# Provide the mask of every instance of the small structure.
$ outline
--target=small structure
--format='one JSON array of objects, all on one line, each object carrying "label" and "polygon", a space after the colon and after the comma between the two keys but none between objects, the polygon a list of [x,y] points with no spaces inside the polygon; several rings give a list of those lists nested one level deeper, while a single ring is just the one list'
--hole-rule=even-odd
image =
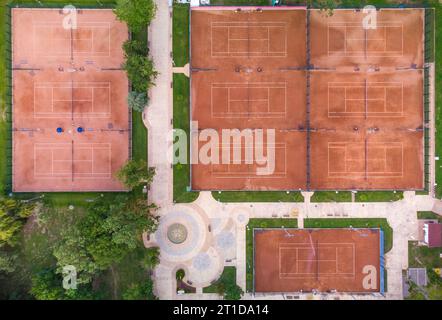
[{"label": "small structure", "polygon": [[428,222],[423,225],[424,237],[424,243],[430,248],[442,247],[442,224],[440,223],[434,223]]},{"label": "small structure", "polygon": [[183,224],[179,223],[173,223],[167,230],[167,236],[170,241],[175,244],[180,244],[184,242],[187,238],[188,233],[186,228]]},{"label": "small structure", "polygon": [[423,287],[427,285],[427,275],[426,268],[409,268],[408,271],[408,279],[414,283],[418,286]]}]

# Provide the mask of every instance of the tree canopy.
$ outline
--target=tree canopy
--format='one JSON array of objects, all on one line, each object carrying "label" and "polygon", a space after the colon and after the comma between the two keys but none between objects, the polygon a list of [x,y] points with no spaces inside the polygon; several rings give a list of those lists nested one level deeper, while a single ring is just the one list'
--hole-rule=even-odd
[{"label": "tree canopy", "polygon": [[138,92],[133,91],[129,93],[128,98],[128,106],[133,110],[139,112],[143,112],[148,103],[148,98],[147,93],[143,92],[140,93]]},{"label": "tree canopy", "polygon": [[126,55],[126,60],[123,64],[123,68],[127,73],[128,79],[130,80],[133,90],[140,93],[149,91],[147,90],[154,85],[154,81],[158,74],[154,67],[153,61],[147,56],[136,54],[132,54],[130,55]]},{"label": "tree canopy", "polygon": [[27,218],[33,213],[34,205],[29,203],[25,203],[14,199],[0,199],[0,247],[7,245],[11,246],[15,245],[17,240],[17,236]]},{"label": "tree canopy", "polygon": [[137,187],[143,184],[147,184],[147,185],[151,183],[155,174],[155,168],[147,168],[147,163],[143,160],[129,160],[116,174],[117,177],[127,188],[132,189]]},{"label": "tree canopy", "polygon": [[76,224],[66,230],[62,239],[55,248],[54,252],[60,272],[63,266],[71,265],[76,268],[79,284],[89,283],[96,272],[107,269],[113,264],[119,262],[141,242],[141,235],[144,231],[154,232],[158,225],[158,218],[151,213],[155,206],[148,205],[146,199],[135,199],[128,195],[120,195],[111,201],[101,199],[93,203],[88,209],[87,215]]},{"label": "tree canopy", "polygon": [[133,284],[124,292],[122,296],[123,300],[155,300],[158,298],[154,295],[153,290],[153,282],[151,279],[147,279],[144,283],[140,284],[139,283],[135,284]]}]

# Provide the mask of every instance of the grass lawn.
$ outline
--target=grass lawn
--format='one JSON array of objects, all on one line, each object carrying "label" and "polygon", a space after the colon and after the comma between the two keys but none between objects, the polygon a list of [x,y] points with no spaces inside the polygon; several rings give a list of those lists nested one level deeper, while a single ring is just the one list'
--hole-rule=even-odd
[{"label": "grass lawn", "polygon": [[316,191],[311,198],[311,202],[351,202],[351,192],[347,191],[340,191],[337,193],[334,191]]},{"label": "grass lawn", "polygon": [[[436,132],[435,142],[436,148],[435,152],[436,156],[442,156],[442,110],[442,92],[440,89],[442,86],[442,66],[440,63],[436,63],[436,70],[435,81],[436,89],[435,91],[436,99],[435,122]],[[438,1],[431,1],[431,4],[435,6],[436,24],[435,29],[439,32],[436,32],[435,49],[436,54],[435,61],[442,61],[442,6]],[[436,189],[436,195],[439,199],[442,198],[442,166],[440,160],[436,162],[435,168],[436,170],[436,180],[437,184]]]},{"label": "grass lawn", "polygon": [[389,225],[386,219],[382,218],[366,218],[368,219],[360,218],[314,218],[312,219],[304,219],[304,228],[347,228],[351,226],[355,228],[381,228],[384,233],[384,252],[386,253],[391,250],[393,243],[393,229]]},{"label": "grass lawn", "polygon": [[136,160],[143,160],[147,162],[147,150],[148,146],[147,137],[148,134],[142,118],[142,113],[138,112],[132,112],[132,147],[133,145],[132,154],[132,158]]},{"label": "grass lawn", "polygon": [[429,248],[426,246],[418,246],[417,241],[409,241],[408,248],[409,257],[408,255],[409,263],[409,267],[417,267],[438,268],[442,268],[442,260],[439,256],[442,252],[442,248]]},{"label": "grass lawn", "polygon": [[213,191],[212,194],[213,198],[221,202],[303,202],[304,199],[301,193],[296,191],[287,193],[278,191],[221,191],[223,192]]},{"label": "grass lawn", "polygon": [[246,228],[246,292],[251,292],[253,289],[253,267],[254,263],[253,258],[253,230],[256,228],[280,228],[283,226],[286,228],[297,228],[297,219],[273,218],[275,219],[263,218],[254,218],[249,220],[249,222]]},{"label": "grass lawn", "polygon": [[189,4],[182,4],[174,3],[173,6],[173,58],[175,66],[179,67],[183,66],[189,62],[189,8]]},{"label": "grass lawn", "polygon": [[173,196],[175,202],[193,202],[198,197],[199,193],[197,192],[189,192],[187,188],[190,186],[190,168],[189,159],[190,145],[189,140],[190,136],[189,129],[190,131],[189,114],[190,109],[189,102],[189,90],[190,80],[183,74],[173,74],[173,112],[174,116],[173,121],[173,125],[175,129],[180,129],[185,131],[187,135],[187,152],[188,164],[178,164],[174,165],[173,174],[174,183],[173,184]]},{"label": "grass lawn", "polygon": [[[173,170],[173,198],[176,203],[189,203],[195,201],[199,194],[198,192],[192,192],[188,191],[190,184],[190,166],[189,162],[190,156],[190,102],[189,98],[190,90],[190,80],[183,74],[173,74],[173,128],[178,129],[185,130],[187,137],[187,164],[175,164]],[[189,62],[189,4],[173,4],[173,58],[176,66],[183,66]]]},{"label": "grass lawn", "polygon": [[440,221],[438,222],[442,222],[442,216],[439,215],[431,211],[418,211],[417,214],[418,219],[436,219]]},{"label": "grass lawn", "polygon": [[100,290],[110,296],[108,298],[116,300],[116,299],[121,300],[124,293],[131,285],[141,284],[149,279],[149,271],[142,267],[140,261],[142,261],[146,253],[146,249],[141,246],[128,254],[126,256],[122,261],[114,265],[97,277],[97,280],[100,284]]},{"label": "grass lawn", "polygon": [[225,288],[227,283],[236,284],[236,267],[230,266],[228,266],[224,268],[223,272],[218,280],[214,283],[207,287],[203,288],[203,293],[220,293],[222,292],[222,288]]},{"label": "grass lawn", "polygon": [[396,193],[392,191],[358,191],[355,196],[355,201],[358,202],[389,202],[401,200],[403,199],[403,192],[397,191]]},{"label": "grass lawn", "polygon": [[[147,162],[148,144],[148,134],[146,126],[144,124],[141,112],[132,111],[132,158],[135,160],[143,160]],[[142,31],[132,35],[133,39],[146,43],[147,47],[147,28]]]}]

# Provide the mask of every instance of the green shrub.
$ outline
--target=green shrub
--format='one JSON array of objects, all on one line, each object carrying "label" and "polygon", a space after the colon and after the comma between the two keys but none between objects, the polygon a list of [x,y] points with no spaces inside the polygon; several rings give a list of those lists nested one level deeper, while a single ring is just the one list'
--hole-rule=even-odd
[{"label": "green shrub", "polygon": [[131,83],[133,90],[137,92],[147,92],[149,88],[154,85],[154,81],[158,74],[154,67],[153,61],[149,57],[141,55],[126,55],[126,60],[123,64],[123,68],[127,73],[128,78]]},{"label": "green shrub", "polygon": [[183,280],[185,276],[185,271],[183,269],[179,269],[178,271],[177,269],[176,276],[176,280]]},{"label": "green shrub", "polygon": [[121,21],[126,22],[130,31],[135,32],[140,32],[143,28],[147,28],[151,21],[155,16],[156,10],[156,6],[153,0],[117,0],[116,7],[114,11],[117,17]]},{"label": "green shrub", "polygon": [[143,112],[148,102],[148,98],[147,93],[143,92],[141,93],[133,91],[129,93],[128,98],[128,104],[129,108],[135,111],[139,112]]}]

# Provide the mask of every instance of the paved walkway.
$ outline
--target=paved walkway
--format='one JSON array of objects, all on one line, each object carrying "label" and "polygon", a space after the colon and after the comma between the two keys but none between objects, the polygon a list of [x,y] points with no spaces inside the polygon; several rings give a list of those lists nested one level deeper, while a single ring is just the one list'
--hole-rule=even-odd
[{"label": "paved walkway", "polygon": [[[161,287],[160,291],[164,294],[159,297],[168,299],[177,298],[172,283],[174,266],[179,265],[183,266],[189,279],[204,279],[204,282],[198,284],[197,288],[209,285],[212,276],[215,281],[225,265],[235,265],[237,269],[237,283],[245,290],[246,284],[246,273],[245,240],[246,224],[250,218],[262,218],[283,217],[289,215],[295,209],[298,213],[298,219],[309,218],[330,218],[330,214],[335,218],[347,217],[352,218],[386,218],[393,229],[393,247],[386,255],[386,267],[388,274],[388,287],[386,298],[391,299],[402,299],[402,271],[408,267],[408,241],[418,238],[417,218],[416,211],[426,211],[431,209],[436,200],[428,196],[417,196],[412,192],[406,192],[403,200],[395,202],[383,203],[267,203],[235,203],[225,204],[215,201],[209,192],[201,192],[200,196],[193,204],[180,204],[181,210],[184,214],[184,207],[198,208],[199,214],[203,217],[207,227],[211,226],[211,232],[207,233],[204,240],[205,245],[186,257],[187,261],[180,261],[174,264],[169,261],[162,262],[162,269],[166,266],[169,273],[169,280],[163,272],[157,282]],[[218,246],[217,240],[221,234],[226,234],[227,231],[233,233],[236,241],[234,257],[229,257],[229,263],[221,263],[209,262],[210,267],[206,269],[198,269],[193,267],[200,254],[215,250],[217,258],[224,257],[223,249]],[[336,295],[342,299],[355,299],[350,295]],[[384,299],[382,295],[374,295],[369,298]],[[271,297],[282,299],[285,297],[280,295]],[[167,210],[173,211],[172,203]],[[199,281],[194,280],[194,285]],[[252,296],[244,296],[249,299]],[[320,298],[316,296],[312,299]]]},{"label": "paved walkway", "polygon": [[150,90],[149,94],[151,103],[146,109],[143,117],[148,129],[148,166],[156,168],[156,174],[150,188],[149,197],[150,201],[161,207],[166,206],[172,202],[173,198],[172,192],[173,176],[167,156],[169,146],[171,145],[172,129],[171,121],[173,112],[172,108],[173,94],[171,89],[172,75],[172,60],[170,54],[172,46],[171,37],[172,26],[168,2],[163,0],[155,0],[158,10],[155,18],[151,23],[149,30],[150,53],[154,61],[155,67],[159,74],[156,80],[156,85]]},{"label": "paved walkway", "polygon": [[186,66],[180,67],[173,67],[173,73],[181,73],[185,75],[187,77],[191,76],[190,75],[190,71],[189,64],[184,65]]}]

